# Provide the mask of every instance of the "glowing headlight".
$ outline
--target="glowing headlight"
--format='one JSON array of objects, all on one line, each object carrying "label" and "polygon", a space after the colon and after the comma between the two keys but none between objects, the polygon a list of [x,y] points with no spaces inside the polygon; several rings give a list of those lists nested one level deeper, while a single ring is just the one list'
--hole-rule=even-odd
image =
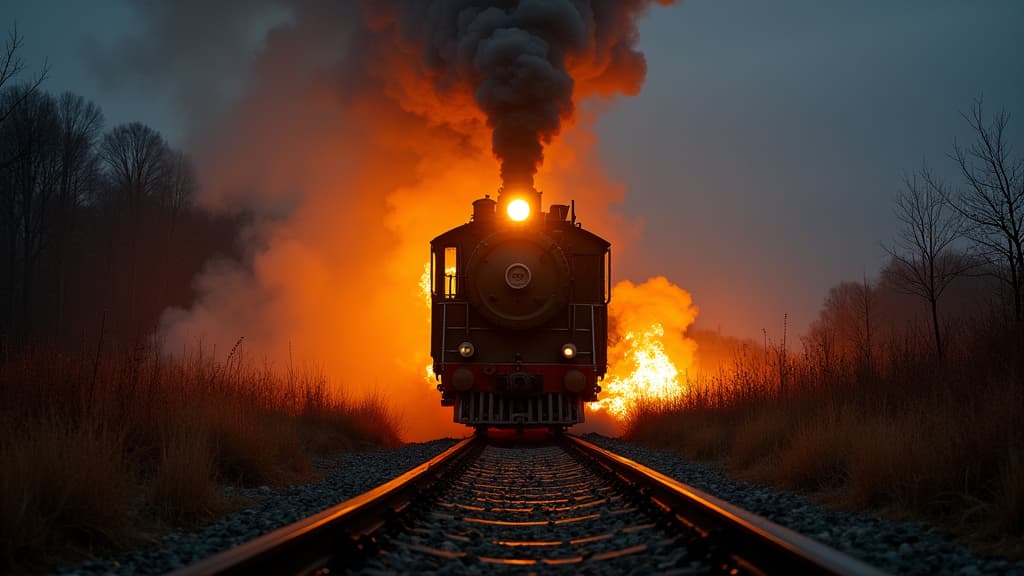
[{"label": "glowing headlight", "polygon": [[461,356],[465,358],[468,358],[473,356],[475,352],[475,346],[470,342],[466,341],[461,343],[458,347],[458,351]]},{"label": "glowing headlight", "polygon": [[577,353],[577,349],[575,345],[571,343],[567,343],[562,346],[561,351],[563,357],[567,359],[571,359],[575,357]]},{"label": "glowing headlight", "polygon": [[524,221],[530,216],[530,205],[526,200],[520,199],[514,199],[507,206],[507,214],[512,220],[520,222]]}]

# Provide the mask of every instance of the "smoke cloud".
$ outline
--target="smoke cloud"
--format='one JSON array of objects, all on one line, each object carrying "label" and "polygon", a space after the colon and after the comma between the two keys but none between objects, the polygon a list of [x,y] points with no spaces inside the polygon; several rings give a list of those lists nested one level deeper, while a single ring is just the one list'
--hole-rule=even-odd
[{"label": "smoke cloud", "polygon": [[[148,69],[164,67],[188,116],[201,179],[201,204],[213,211],[246,212],[252,222],[243,235],[244,261],[212,261],[196,280],[197,301],[188,308],[167,310],[161,326],[168,353],[179,353],[199,342],[225,352],[243,335],[248,356],[266,357],[274,366],[315,361],[342,390],[355,395],[375,390],[389,399],[404,418],[408,440],[462,433],[424,375],[429,359],[429,310],[420,287],[430,238],[469,219],[471,201],[510,183],[536,184],[553,203],[578,199],[578,212],[588,228],[610,239],[622,255],[640,233],[640,222],[619,216],[608,208],[623,201],[624,187],[611,182],[596,159],[591,117],[579,105],[584,99],[636,93],[646,72],[643,56],[636,50],[636,20],[650,1],[450,1],[330,2],[315,0],[272,0],[224,3],[212,12],[201,0],[177,2],[171,19],[159,3],[139,2],[143,38],[151,38],[150,49],[100,58],[110,82],[133,81]],[[221,41],[248,48],[247,56],[231,62],[204,57],[221,49]],[[234,87],[207,101],[199,84],[212,74]],[[202,19],[201,30],[231,30],[225,39],[212,34],[191,35],[191,23]],[[236,22],[248,22],[252,28],[239,32]],[[174,50],[188,37],[189,50]]]},{"label": "smoke cloud", "polygon": [[606,95],[637,93],[646,72],[646,62],[637,48],[636,17],[646,9],[650,1],[593,0],[447,1],[426,2],[409,0],[391,3],[392,13],[377,12],[374,19],[379,27],[397,26],[401,43],[422,55],[423,74],[433,81],[433,88],[441,95],[470,92],[492,131],[492,149],[501,164],[501,177],[505,187],[533,186],[534,176],[543,159],[543,149],[574,114],[576,100],[598,91]]}]

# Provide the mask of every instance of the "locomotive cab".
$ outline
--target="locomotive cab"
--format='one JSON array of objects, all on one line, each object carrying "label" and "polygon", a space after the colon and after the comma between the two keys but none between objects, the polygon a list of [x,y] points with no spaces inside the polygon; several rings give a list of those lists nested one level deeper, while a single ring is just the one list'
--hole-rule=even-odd
[{"label": "locomotive cab", "polygon": [[474,201],[472,220],[439,236],[431,242],[432,330],[431,351],[442,405],[454,407],[454,421],[477,427],[568,426],[585,420],[584,402],[596,400],[606,368],[607,308],[610,292],[610,243],[578,225],[568,206],[554,205],[548,213],[540,211],[540,193],[532,192],[500,195],[497,201],[487,197]]}]

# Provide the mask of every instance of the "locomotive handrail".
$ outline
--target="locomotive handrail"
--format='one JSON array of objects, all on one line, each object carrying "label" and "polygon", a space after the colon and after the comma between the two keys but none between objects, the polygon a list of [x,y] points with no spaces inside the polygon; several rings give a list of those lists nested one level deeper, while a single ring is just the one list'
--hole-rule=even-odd
[{"label": "locomotive handrail", "polygon": [[612,284],[611,277],[612,279],[611,268],[611,248],[609,247],[606,251],[606,256],[607,268],[605,276],[606,276],[606,295],[603,303],[607,306],[610,302],[612,297]]}]

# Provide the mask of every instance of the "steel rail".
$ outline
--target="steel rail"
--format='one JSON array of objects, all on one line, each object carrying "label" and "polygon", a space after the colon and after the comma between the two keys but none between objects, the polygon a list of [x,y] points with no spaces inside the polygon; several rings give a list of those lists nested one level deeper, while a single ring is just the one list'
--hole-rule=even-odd
[{"label": "steel rail", "polygon": [[[387,483],[324,511],[172,573],[177,576],[244,574],[256,573],[321,574],[349,566],[359,556],[376,549],[373,542],[381,537],[377,530],[422,497],[425,489],[436,484],[484,443],[481,437],[464,439],[448,450]],[[571,435],[565,435],[563,445],[637,492],[674,521],[721,543],[731,558],[727,563],[754,574],[830,574],[875,576],[885,573],[858,560],[675,480],[633,461]]]},{"label": "steel rail", "polygon": [[629,459],[599,447],[576,436],[566,435],[567,443],[604,468],[656,501],[658,505],[681,522],[705,533],[713,533],[727,543],[739,562],[754,571],[769,574],[816,574],[880,576],[885,573],[863,562],[745,510],[741,509]]},{"label": "steel rail", "polygon": [[396,512],[406,507],[424,487],[436,481],[449,469],[468,454],[480,443],[480,439],[471,437],[461,441],[441,454],[380,486],[317,514],[278,529],[253,540],[171,573],[175,576],[246,574],[314,574],[325,568],[338,551],[357,539],[374,531]]}]

